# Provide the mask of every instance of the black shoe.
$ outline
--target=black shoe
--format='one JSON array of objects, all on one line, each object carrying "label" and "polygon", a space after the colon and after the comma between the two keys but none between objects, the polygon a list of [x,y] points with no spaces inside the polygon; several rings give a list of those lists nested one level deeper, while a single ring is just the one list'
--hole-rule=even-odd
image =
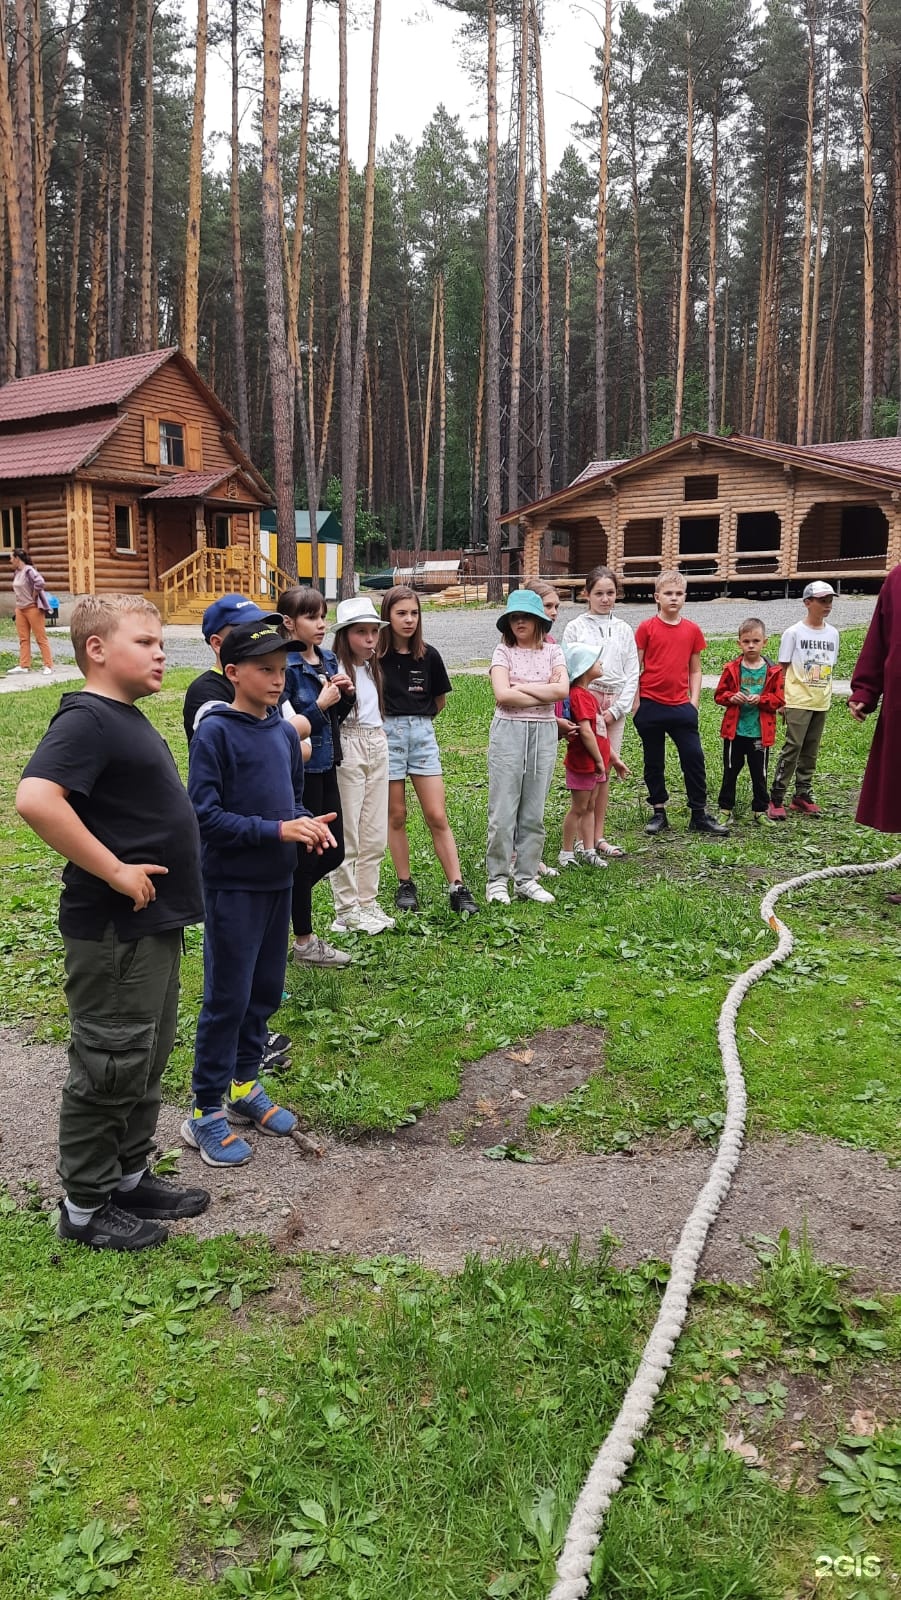
[{"label": "black shoe", "polygon": [[261,1058],[259,1071],[270,1073],[284,1071],[290,1066],[290,1059],[284,1048],[280,1049],[272,1049],[267,1045]]},{"label": "black shoe", "polygon": [[395,905],[398,910],[405,911],[417,911],[419,907],[418,895],[414,881],[409,880],[400,880],[395,895]]},{"label": "black shoe", "polygon": [[449,893],[450,908],[457,913],[468,915],[476,914],[480,908],[470,892],[461,881],[451,886]]},{"label": "black shoe", "polygon": [[181,1188],[165,1177],[146,1171],[137,1185],[130,1191],[114,1190],[110,1198],[112,1203],[121,1210],[139,1218],[174,1219],[197,1216],[207,1209],[211,1198],[209,1192],[200,1188]]},{"label": "black shoe", "polygon": [[668,818],[665,809],[655,809],[651,819],[644,830],[647,835],[656,835],[669,828]]},{"label": "black shoe", "polygon": [[84,1227],[78,1227],[72,1222],[64,1201],[61,1206],[57,1234],[62,1239],[75,1241],[97,1250],[137,1251],[163,1244],[168,1237],[168,1229],[158,1223],[125,1211],[108,1200],[92,1217]]},{"label": "black shoe", "polygon": [[709,814],[705,813],[692,817],[689,826],[689,831],[693,831],[721,837],[728,837],[730,833],[729,828],[720,823]]},{"label": "black shoe", "polygon": [[269,1032],[267,1036],[267,1041],[264,1055],[283,1055],[289,1050],[291,1043],[289,1036],[283,1033]]}]

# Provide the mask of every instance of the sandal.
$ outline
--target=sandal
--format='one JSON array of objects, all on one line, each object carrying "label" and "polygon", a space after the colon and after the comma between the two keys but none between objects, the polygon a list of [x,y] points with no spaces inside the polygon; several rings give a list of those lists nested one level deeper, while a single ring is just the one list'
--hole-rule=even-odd
[{"label": "sandal", "polygon": [[626,853],[623,849],[606,841],[607,840],[603,838],[595,842],[595,852],[600,855],[613,858],[624,857]]}]

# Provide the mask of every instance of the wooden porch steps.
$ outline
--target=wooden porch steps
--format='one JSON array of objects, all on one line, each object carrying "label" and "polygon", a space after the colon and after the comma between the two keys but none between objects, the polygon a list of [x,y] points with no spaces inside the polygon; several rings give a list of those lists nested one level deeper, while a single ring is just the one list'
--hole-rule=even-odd
[{"label": "wooden porch steps", "polygon": [[226,593],[239,593],[254,600],[263,610],[274,610],[277,596],[296,581],[256,549],[231,545],[224,549],[203,547],[160,576],[162,598],[161,609],[164,623],[199,625],[205,610],[214,600]]}]

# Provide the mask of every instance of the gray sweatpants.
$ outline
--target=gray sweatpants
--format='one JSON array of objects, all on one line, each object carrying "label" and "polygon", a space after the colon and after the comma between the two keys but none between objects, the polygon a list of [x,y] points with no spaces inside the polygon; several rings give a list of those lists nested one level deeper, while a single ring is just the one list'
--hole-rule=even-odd
[{"label": "gray sweatpants", "polygon": [[555,765],[557,745],[557,729],[555,720],[520,720],[499,717],[496,713],[491,724],[488,752],[489,791],[488,798],[487,881],[508,880],[515,839],[516,857],[514,879],[518,885],[533,880],[537,875],[545,839],[544,813]]}]

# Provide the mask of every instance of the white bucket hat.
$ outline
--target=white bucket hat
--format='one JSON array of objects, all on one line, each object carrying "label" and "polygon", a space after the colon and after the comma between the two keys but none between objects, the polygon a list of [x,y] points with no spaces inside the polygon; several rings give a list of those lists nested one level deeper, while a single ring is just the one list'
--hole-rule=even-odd
[{"label": "white bucket hat", "polygon": [[355,624],[369,623],[382,627],[388,626],[387,622],[382,620],[376,611],[372,600],[368,597],[356,597],[339,602],[333,627],[334,632]]}]

